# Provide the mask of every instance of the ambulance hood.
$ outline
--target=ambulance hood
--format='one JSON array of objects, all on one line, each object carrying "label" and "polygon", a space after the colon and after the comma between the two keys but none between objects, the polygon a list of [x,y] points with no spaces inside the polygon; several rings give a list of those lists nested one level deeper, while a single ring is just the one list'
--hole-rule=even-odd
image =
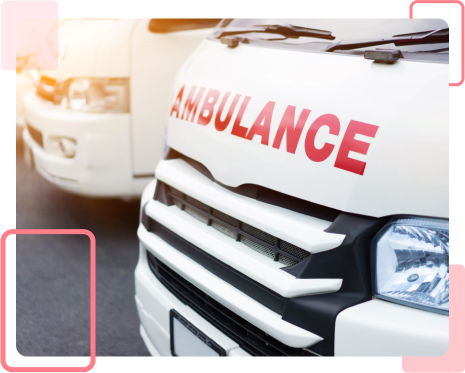
[{"label": "ambulance hood", "polygon": [[395,64],[375,63],[362,57],[335,53],[316,53],[245,45],[229,48],[215,40],[205,40],[179,72],[173,95],[173,106],[169,119],[167,143],[170,147],[203,164],[220,183],[233,187],[245,184],[255,184],[321,205],[347,212],[377,217],[404,214],[448,218],[448,64],[398,60]]}]

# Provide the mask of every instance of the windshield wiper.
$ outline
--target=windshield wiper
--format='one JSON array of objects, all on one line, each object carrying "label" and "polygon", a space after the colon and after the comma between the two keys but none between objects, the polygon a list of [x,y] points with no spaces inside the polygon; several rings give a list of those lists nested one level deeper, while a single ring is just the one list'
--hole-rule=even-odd
[{"label": "windshield wiper", "polygon": [[350,41],[344,42],[343,40],[333,44],[324,50],[327,52],[331,52],[337,50],[348,50],[394,43],[397,46],[401,46],[425,44],[445,43],[449,43],[449,28],[445,28],[441,29],[405,34],[395,35],[391,37],[379,39]]},{"label": "windshield wiper", "polygon": [[255,25],[251,28],[241,28],[225,30],[221,30],[214,36],[218,38],[228,36],[244,34],[249,33],[263,33],[276,34],[281,35],[287,38],[312,37],[333,40],[335,39],[331,31],[322,30],[309,28],[287,24],[281,25],[277,24],[275,25]]}]

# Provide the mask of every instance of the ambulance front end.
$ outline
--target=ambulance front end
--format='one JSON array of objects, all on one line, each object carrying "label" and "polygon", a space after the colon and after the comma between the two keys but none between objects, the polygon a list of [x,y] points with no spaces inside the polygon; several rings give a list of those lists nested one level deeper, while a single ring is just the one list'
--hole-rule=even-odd
[{"label": "ambulance front end", "polygon": [[448,351],[449,336],[448,97],[448,27],[442,20],[234,20],[223,20],[211,36],[200,45],[178,73],[168,120],[167,143],[169,149],[156,169],[156,179],[144,190],[139,228],[140,258],[135,272],[136,298],[142,336],[152,355],[255,356],[439,356]]}]

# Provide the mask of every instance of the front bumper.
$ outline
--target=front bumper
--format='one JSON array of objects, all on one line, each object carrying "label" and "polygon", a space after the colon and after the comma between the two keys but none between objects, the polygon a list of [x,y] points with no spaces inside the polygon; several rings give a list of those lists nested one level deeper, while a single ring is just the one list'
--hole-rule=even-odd
[{"label": "front bumper", "polygon": [[[35,167],[42,176],[59,187],[73,193],[90,196],[111,197],[128,197],[140,195],[140,189],[135,191],[135,184],[132,172],[130,138],[130,114],[98,114],[77,112],[51,104],[36,96],[33,91],[24,96],[25,120],[42,138],[42,144],[33,139],[29,130],[24,130],[23,137],[26,148],[32,152]],[[71,138],[75,140],[77,144],[76,155],[72,158],[66,158],[54,153],[50,143],[50,136]]]},{"label": "front bumper", "polygon": [[239,348],[239,345],[198,315],[195,311],[185,305],[161,284],[153,275],[148,265],[145,249],[141,244],[140,253],[140,258],[135,273],[136,294],[135,299],[138,312],[141,323],[140,329],[141,335],[150,353],[154,356],[171,356],[170,345],[170,324],[169,313],[171,309],[175,309],[192,323],[224,348],[228,356],[249,356],[246,352]]},{"label": "front bumper", "polygon": [[[336,323],[335,346],[335,356],[441,356],[447,352],[449,340],[448,323],[449,317],[375,299],[347,309],[340,313]],[[226,350],[228,356],[244,356],[248,355],[239,345],[209,323],[189,307],[184,304],[159,281],[150,270],[147,259],[146,249],[153,254],[169,250],[169,245],[150,232],[143,232],[143,225],[139,229],[139,235],[152,235],[154,248],[149,247],[146,240],[141,244],[139,261],[135,272],[136,292],[136,303],[141,323],[141,334],[152,355],[170,356],[169,313],[171,309],[175,309]],[[194,266],[198,265],[187,257],[182,259]],[[222,283],[221,279],[215,279],[214,283]],[[213,288],[218,284],[211,284]]]},{"label": "front bumper", "polygon": [[342,356],[443,356],[449,348],[449,317],[444,315],[405,306],[376,299],[343,310],[338,316],[336,321],[335,344],[335,355]]}]

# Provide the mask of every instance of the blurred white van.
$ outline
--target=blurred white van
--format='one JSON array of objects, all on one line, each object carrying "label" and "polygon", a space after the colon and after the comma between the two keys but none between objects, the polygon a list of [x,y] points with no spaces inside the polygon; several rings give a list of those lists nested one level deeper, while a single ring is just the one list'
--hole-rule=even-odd
[{"label": "blurred white van", "polygon": [[27,157],[42,176],[59,187],[73,193],[90,196],[131,198],[140,195],[147,184],[153,179],[155,166],[163,154],[166,118],[170,105],[169,96],[165,91],[171,91],[176,73],[186,59],[219,21],[215,19],[107,19],[103,20],[77,20],[66,22],[59,30],[59,44],[60,56],[58,70],[42,72],[36,91],[24,95],[25,129],[23,136]]},{"label": "blurred white van", "polygon": [[[23,96],[27,93],[33,91],[40,77],[40,72],[46,62],[42,59],[41,50],[46,46],[51,50],[57,34],[56,30],[52,29],[46,40],[41,43],[31,43],[16,49],[16,139],[21,141],[23,129],[26,125],[24,111]],[[69,28],[63,29],[63,25],[70,21],[69,19],[62,19],[57,23],[61,39],[66,40],[67,38],[66,32],[73,32],[73,28]],[[27,33],[29,38],[34,38],[34,34],[37,32],[33,23],[31,23],[30,28],[26,29],[22,28],[21,30],[23,34]],[[56,52],[59,60],[64,54],[58,50],[52,52]],[[77,20],[72,21],[76,23]]]}]

